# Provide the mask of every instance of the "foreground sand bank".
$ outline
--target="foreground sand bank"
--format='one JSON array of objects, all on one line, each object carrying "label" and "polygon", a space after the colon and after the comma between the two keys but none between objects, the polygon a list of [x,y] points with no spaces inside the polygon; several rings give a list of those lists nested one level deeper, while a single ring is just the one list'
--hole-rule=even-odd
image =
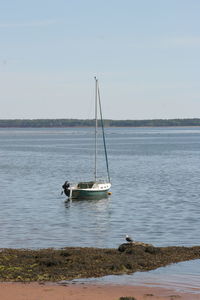
[{"label": "foreground sand bank", "polygon": [[25,284],[23,283],[0,283],[0,299],[3,300],[103,300],[119,300],[120,297],[133,297],[137,300],[178,300],[176,299],[185,300],[200,300],[200,289],[195,291],[195,294],[191,293],[187,293],[179,292],[173,289],[156,288],[152,287],[132,286],[112,285],[74,284],[68,284],[64,286],[49,283],[41,285],[42,284],[34,283]]}]

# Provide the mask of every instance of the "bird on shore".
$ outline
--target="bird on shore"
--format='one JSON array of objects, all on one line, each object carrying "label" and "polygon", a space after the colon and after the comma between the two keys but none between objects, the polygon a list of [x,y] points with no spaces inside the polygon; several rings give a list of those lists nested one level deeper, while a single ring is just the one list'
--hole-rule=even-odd
[{"label": "bird on shore", "polygon": [[126,241],[130,243],[133,243],[133,240],[130,236],[126,235]]}]

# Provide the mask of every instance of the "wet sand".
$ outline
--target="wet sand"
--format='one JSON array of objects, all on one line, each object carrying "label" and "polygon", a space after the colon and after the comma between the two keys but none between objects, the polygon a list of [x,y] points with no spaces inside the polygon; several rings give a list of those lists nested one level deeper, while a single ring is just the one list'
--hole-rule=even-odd
[{"label": "wet sand", "polygon": [[0,283],[0,299],[5,300],[103,300],[118,300],[122,297],[133,297],[134,300],[173,300],[177,299],[184,300],[200,300],[200,288],[193,293],[188,293],[178,292],[173,289],[167,289],[155,287],[132,286],[112,285],[105,285],[83,284],[68,284],[63,286],[61,285],[49,283],[44,284],[32,283]]}]

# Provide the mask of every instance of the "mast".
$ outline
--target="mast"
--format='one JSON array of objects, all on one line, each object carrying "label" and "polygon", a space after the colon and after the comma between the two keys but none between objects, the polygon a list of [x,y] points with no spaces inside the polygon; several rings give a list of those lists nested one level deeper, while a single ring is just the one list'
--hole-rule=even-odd
[{"label": "mast", "polygon": [[94,165],[95,163],[94,176],[96,182],[97,180],[97,130],[98,126],[97,113],[97,105],[98,89],[98,81],[96,77],[94,77],[95,81],[95,160]]},{"label": "mast", "polygon": [[108,162],[107,151],[105,137],[104,127],[102,113],[101,103],[100,96],[99,85],[97,85],[97,91],[99,103],[99,108],[101,121],[102,133],[103,137],[104,149],[106,161],[107,173],[108,177],[108,181],[110,182],[110,178],[109,167]]}]

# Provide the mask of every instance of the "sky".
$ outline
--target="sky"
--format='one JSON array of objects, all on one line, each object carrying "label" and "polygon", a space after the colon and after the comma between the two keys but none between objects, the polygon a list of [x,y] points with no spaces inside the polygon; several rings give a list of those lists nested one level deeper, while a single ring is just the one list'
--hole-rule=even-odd
[{"label": "sky", "polygon": [[97,0],[0,0],[0,119],[74,118],[84,119],[93,118],[94,86],[94,76],[98,76],[100,88],[103,113],[105,119],[150,119],[191,118],[200,117],[200,0],[194,0]]}]

